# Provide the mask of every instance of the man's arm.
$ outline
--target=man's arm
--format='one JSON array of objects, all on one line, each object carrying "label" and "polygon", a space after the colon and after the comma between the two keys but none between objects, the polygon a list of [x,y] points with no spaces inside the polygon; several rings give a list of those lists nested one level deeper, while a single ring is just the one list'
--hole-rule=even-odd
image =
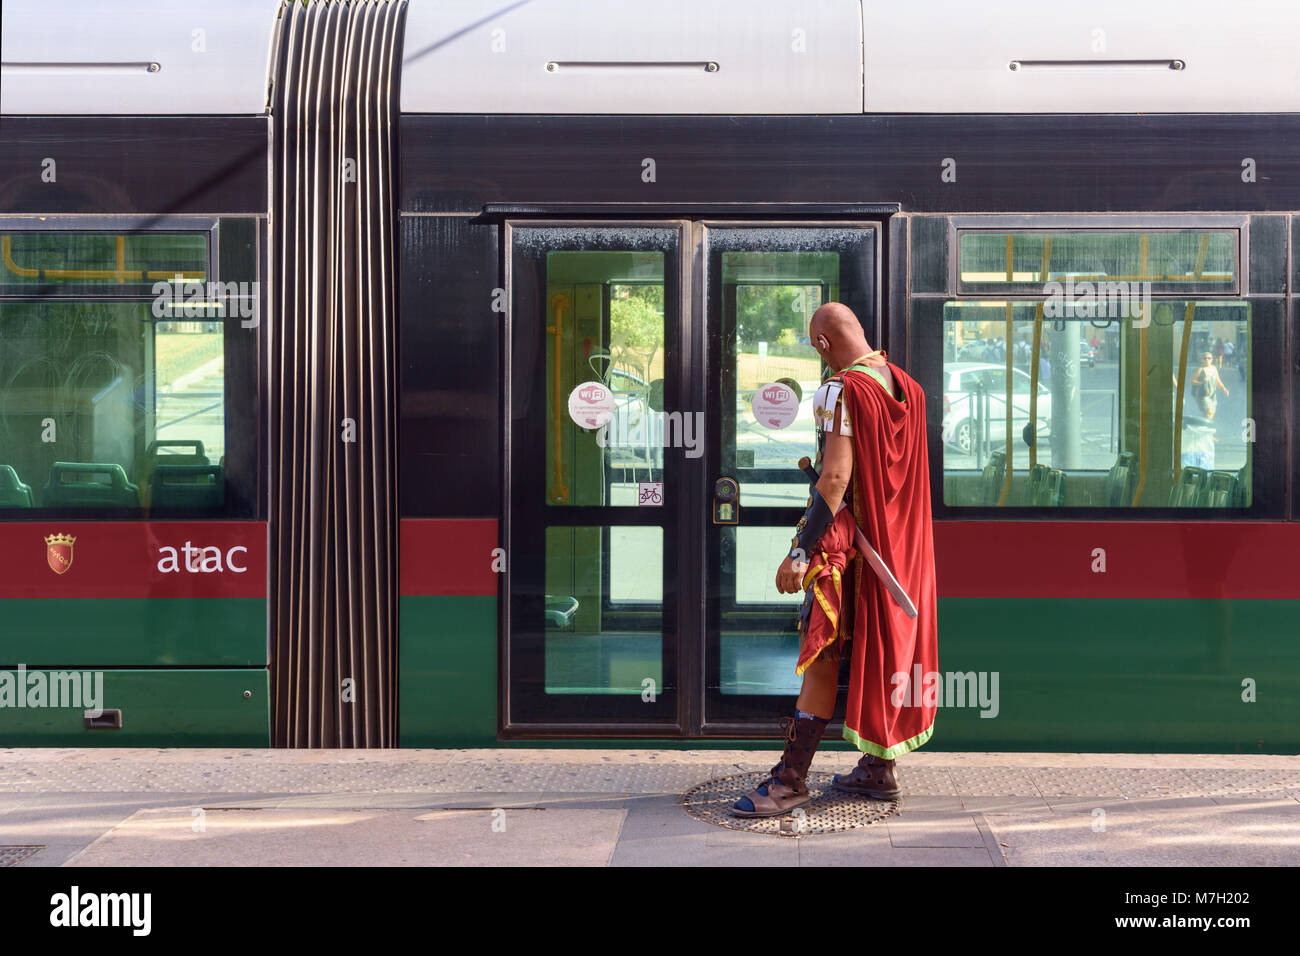
[{"label": "man's arm", "polygon": [[[816,487],[828,506],[832,515],[838,511],[852,474],[853,461],[851,437],[840,433],[842,406],[842,401],[837,408],[833,429],[826,433],[823,451],[821,476]],[[776,577],[776,585],[779,593],[796,593],[802,590],[802,575],[808,566],[804,561],[797,564],[788,555],[779,567]]]},{"label": "man's arm", "polygon": [[823,452],[822,471],[817,487],[833,514],[838,511],[851,477],[853,468],[853,446],[851,437],[840,433],[839,412],[837,412],[836,427],[826,434],[826,440]]}]

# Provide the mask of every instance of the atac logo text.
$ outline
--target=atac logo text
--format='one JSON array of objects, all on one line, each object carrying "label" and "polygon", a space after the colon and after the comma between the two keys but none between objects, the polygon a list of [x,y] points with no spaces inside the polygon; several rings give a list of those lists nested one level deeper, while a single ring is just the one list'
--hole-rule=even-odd
[{"label": "atac logo text", "polygon": [[57,574],[62,575],[71,568],[73,561],[73,550],[76,538],[65,534],[57,533],[45,537],[47,562],[48,566]]},{"label": "atac logo text", "polygon": [[223,552],[221,548],[214,546],[194,546],[187,540],[182,547],[163,546],[158,549],[157,570],[162,573],[223,573],[228,570],[237,574],[246,572],[245,557],[248,549],[241,545],[234,546]]}]

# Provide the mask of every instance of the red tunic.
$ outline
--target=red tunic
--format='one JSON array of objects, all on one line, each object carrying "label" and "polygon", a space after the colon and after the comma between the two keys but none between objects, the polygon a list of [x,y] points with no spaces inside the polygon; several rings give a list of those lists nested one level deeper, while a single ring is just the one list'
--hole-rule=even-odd
[{"label": "red tunic", "polygon": [[863,559],[857,556],[834,525],[819,542],[828,553],[828,564],[842,566],[845,559],[853,578],[850,605],[833,625],[815,606],[799,661],[803,667],[833,640],[835,632],[851,628],[852,652],[843,736],[862,751],[890,759],[923,745],[932,735],[937,708],[937,611],[924,392],[914,379],[890,362],[889,368],[905,400],[898,401],[866,373],[850,369],[837,376],[843,383],[843,408],[849,415],[854,465],[850,491],[853,514],[867,541],[872,544],[915,604],[918,617],[909,619]]}]

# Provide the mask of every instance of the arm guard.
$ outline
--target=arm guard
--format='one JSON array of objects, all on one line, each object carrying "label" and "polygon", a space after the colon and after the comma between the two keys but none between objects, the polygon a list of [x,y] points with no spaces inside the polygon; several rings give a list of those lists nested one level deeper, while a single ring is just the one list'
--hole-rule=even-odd
[{"label": "arm guard", "polygon": [[806,558],[835,519],[827,503],[815,486],[812,491],[812,502],[796,527],[796,542],[794,546],[802,551]]}]

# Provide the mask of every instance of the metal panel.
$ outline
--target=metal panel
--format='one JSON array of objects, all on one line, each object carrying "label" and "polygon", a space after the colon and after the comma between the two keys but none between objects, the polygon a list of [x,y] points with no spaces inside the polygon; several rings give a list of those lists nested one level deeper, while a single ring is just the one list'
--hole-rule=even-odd
[{"label": "metal panel", "polygon": [[214,117],[68,117],[6,117],[0,124],[0,213],[56,214],[265,214],[268,204],[267,150],[270,124],[266,116]]},{"label": "metal panel", "polygon": [[249,114],[266,112],[268,55],[280,0],[63,0],[5,0],[0,28],[3,65],[0,69],[0,113],[13,114]]},{"label": "metal panel", "polygon": [[502,453],[495,439],[501,432],[501,384],[498,366],[502,337],[501,313],[493,311],[494,288],[505,285],[498,272],[499,228],[493,223],[471,223],[468,217],[408,216],[402,219],[401,342],[406,359],[400,372],[400,505],[404,517],[439,517],[500,516]]},{"label": "metal panel", "polygon": [[[403,116],[403,210],[414,212],[480,212],[485,204],[656,203],[672,215],[684,204],[900,203],[904,212],[993,212],[1281,211],[1300,209],[1300,157],[1292,143],[1296,121],[1292,114],[1226,115],[781,116],[777,117],[558,116],[543,122],[524,116]],[[655,157],[659,180],[653,185],[640,181],[641,157]],[[1258,181],[1242,181],[1243,156],[1257,161]],[[943,180],[945,156],[956,160],[956,182]]]},{"label": "metal panel", "polygon": [[537,0],[487,5],[480,0],[413,0],[403,59],[403,113],[686,113],[707,114],[860,113],[862,104],[861,6],[858,0],[710,0],[660,0],[649,6],[639,0]]},{"label": "metal panel", "polygon": [[[268,678],[266,668],[138,668],[90,669],[83,665],[80,669],[63,668],[45,670],[48,688],[58,681],[62,698],[48,697],[46,706],[3,709],[5,747],[265,747],[268,743]],[[81,691],[103,710],[119,710],[121,726],[95,729],[86,727],[85,712],[86,696],[76,699],[68,682],[73,674],[80,675]]]},{"label": "metal panel", "polygon": [[1296,82],[1293,39],[1300,30],[1300,7],[1286,0],[1242,0],[1228,8],[1218,0],[1081,0],[1045,4],[1038,0],[1001,0],[996,4],[974,4],[959,0],[918,0],[905,4],[880,0],[863,0],[866,113],[985,113],[1286,112],[1300,110],[1300,87]]},{"label": "metal panel", "polygon": [[288,2],[281,15],[273,96],[275,161],[279,167],[272,207],[270,354],[271,622],[273,633],[273,740],[281,746],[392,746],[396,744],[397,537],[396,456],[396,175],[397,51],[400,47],[406,0],[327,0],[304,7]]}]

